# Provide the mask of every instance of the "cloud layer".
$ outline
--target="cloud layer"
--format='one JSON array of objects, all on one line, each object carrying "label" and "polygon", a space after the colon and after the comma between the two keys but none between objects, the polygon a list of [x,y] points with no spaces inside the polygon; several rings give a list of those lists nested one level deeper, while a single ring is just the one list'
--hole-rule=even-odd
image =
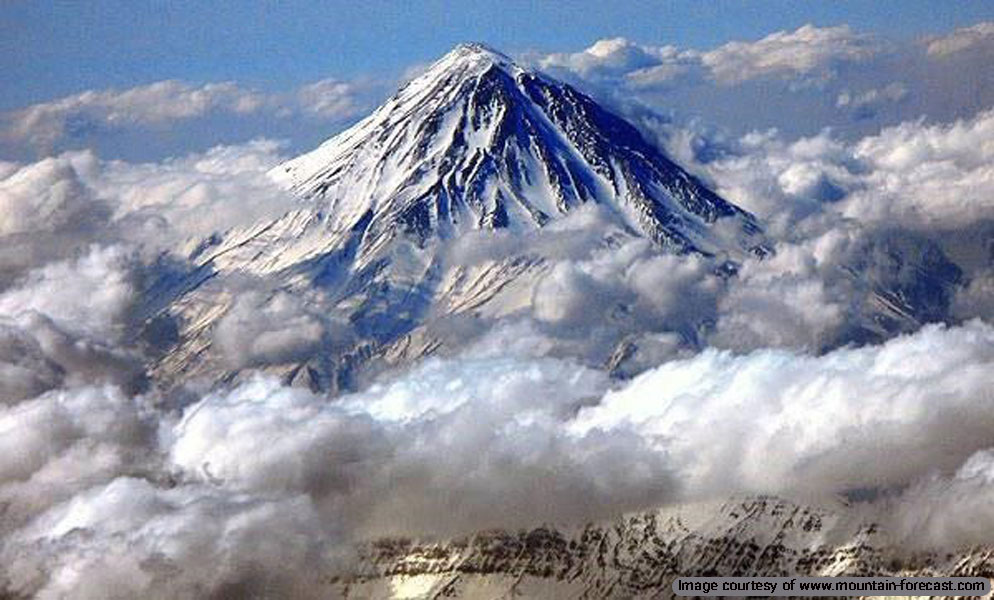
[{"label": "cloud layer", "polygon": [[[126,147],[138,136],[159,152],[187,152],[223,141],[240,142],[265,132],[272,135],[282,130],[299,134],[317,125],[330,130],[363,115],[385,92],[384,86],[371,80],[347,81],[329,78],[303,85],[289,92],[265,92],[244,87],[230,81],[198,85],[176,80],[166,80],[127,89],[91,90],[0,114],[0,148],[15,156],[25,156],[29,152],[49,154],[69,149],[95,146],[129,158],[150,158]],[[166,144],[163,148],[154,148],[155,141]]]},{"label": "cloud layer", "polygon": [[851,141],[881,128],[924,117],[942,122],[969,117],[994,103],[990,64],[994,52],[989,23],[980,23],[942,35],[919,40],[891,40],[852,30],[849,26],[821,27],[806,25],[792,31],[778,31],[756,41],[734,41],[709,50],[637,43],[623,38],[604,39],[579,52],[529,56],[534,63],[630,110],[633,102],[670,115],[682,124],[695,118],[726,129],[738,137],[753,128],[776,127],[790,138],[817,134],[822,127],[830,126]]},{"label": "cloud layer", "polygon": [[[877,507],[899,535],[915,536],[916,543],[951,548],[976,541],[970,534],[989,522],[990,471],[994,329],[978,320],[957,328],[934,326],[879,346],[838,350],[820,357],[770,349],[739,356],[714,350],[663,365],[623,384],[611,384],[605,374],[567,361],[516,356],[430,361],[399,377],[334,401],[263,377],[192,401],[177,414],[157,407],[150,397],[131,398],[110,387],[81,387],[50,392],[0,409],[0,427],[10,451],[2,453],[0,491],[5,503],[7,588],[41,597],[166,597],[269,591],[318,597],[322,578],[348,566],[348,541],[381,535],[458,533],[485,527],[510,527],[546,522],[581,522],[667,501],[709,498],[735,492],[834,494],[857,489],[910,489]],[[937,505],[949,509],[941,520],[928,517]]]}]

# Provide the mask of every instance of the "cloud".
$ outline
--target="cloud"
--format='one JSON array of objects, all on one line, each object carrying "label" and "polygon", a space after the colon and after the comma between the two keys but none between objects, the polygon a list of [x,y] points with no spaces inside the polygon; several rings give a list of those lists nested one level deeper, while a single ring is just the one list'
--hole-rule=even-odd
[{"label": "cloud", "polygon": [[867,165],[868,171],[866,191],[855,194],[845,207],[847,215],[864,220],[898,220],[911,226],[928,227],[961,227],[977,221],[994,218],[994,146],[990,142],[994,133],[994,111],[986,111],[970,119],[947,124],[906,123],[882,130],[878,135],[863,139],[855,148],[855,157]]},{"label": "cloud", "polygon": [[708,343],[727,348],[744,349],[767,347],[802,347],[816,350],[834,346],[842,334],[841,328],[852,324],[848,310],[849,299],[842,296],[819,270],[817,263],[807,263],[803,248],[785,248],[769,264],[749,263],[740,273],[740,278],[720,300],[714,332],[708,339]]},{"label": "cloud", "polygon": [[[898,209],[883,211],[890,204],[928,198],[922,191],[882,198],[880,192],[910,172],[906,165],[890,176],[888,150],[906,143],[889,129],[854,144],[827,132],[791,141],[775,131],[748,134],[739,140],[725,139],[705,162],[695,165],[725,196],[765,219],[764,225],[779,245],[776,259],[745,262],[736,278],[724,280],[715,275],[718,265],[694,259],[679,264],[642,244],[625,241],[623,234],[599,232],[596,211],[583,212],[567,226],[549,228],[529,238],[527,246],[549,266],[527,297],[528,311],[559,352],[582,355],[596,365],[635,346],[651,355],[631,358],[639,367],[708,343],[743,350],[769,345],[821,351],[841,343],[878,339],[918,325],[918,320],[944,319],[951,291],[941,290],[933,299],[914,287],[907,274],[922,266],[939,272],[934,281],[944,285],[956,282],[955,268],[938,259],[928,264],[913,257],[933,256],[929,237],[937,226],[955,226],[949,218],[916,225],[908,214],[893,219]],[[101,238],[136,246],[144,262],[165,249],[181,262],[196,252],[210,252],[212,234],[274,217],[294,208],[294,199],[282,195],[266,177],[266,170],[281,159],[281,146],[269,141],[258,141],[152,163],[99,160],[92,152],[74,152],[17,169],[4,183],[32,170],[43,173],[39,184],[11,186],[27,206],[54,183],[74,193],[61,196],[73,216],[81,210],[72,206],[100,206],[110,213],[110,222],[98,230]],[[277,318],[260,320],[253,329],[245,307],[265,308],[270,289],[251,301],[243,298],[210,336],[228,368],[260,367],[305,359],[339,336],[328,334],[329,320],[319,316],[329,299],[314,298],[312,305],[291,311],[272,309],[303,328],[276,332]],[[986,117],[982,115],[959,126],[930,126],[913,122],[898,127],[919,133],[934,128],[935,162],[948,161],[951,133],[981,138]],[[495,238],[476,248],[477,236],[452,253],[464,264],[516,256],[520,240]],[[652,52],[630,48],[631,43],[614,39],[591,50],[590,55],[621,66],[652,60]],[[872,318],[867,305],[884,303],[880,290],[898,290],[907,306],[898,304],[896,317],[903,325],[852,324]],[[910,249],[911,260],[895,263],[887,252],[895,249],[893,230],[914,229],[924,236],[918,249]],[[604,315],[593,336],[582,341],[573,333],[588,314]],[[954,162],[964,168],[963,179],[973,177],[984,162],[964,151]],[[39,247],[28,244],[24,253],[41,257]],[[702,138],[691,134],[682,138],[690,147]],[[683,152],[693,159],[703,155],[693,148]],[[344,339],[351,339],[344,327],[335,326]],[[66,250],[81,252],[82,241]],[[863,201],[869,210],[852,208]],[[72,238],[60,233],[63,245]],[[478,335],[486,323],[474,325]]]},{"label": "cloud", "polygon": [[299,598],[321,598],[323,576],[333,561],[321,535],[327,528],[306,497],[269,499],[234,495],[202,486],[154,487],[148,480],[123,477],[84,492],[40,517],[35,526],[20,533],[6,553],[11,589],[40,598],[72,597],[91,599],[117,598],[240,597],[262,594]]},{"label": "cloud", "polygon": [[[4,563],[7,589],[28,595],[96,597],[245,593],[262,588],[305,597],[322,593],[320,575],[347,569],[351,542],[383,535],[446,535],[490,527],[513,527],[546,522],[583,522],[665,502],[744,492],[831,495],[859,489],[908,490],[865,508],[893,525],[892,534],[950,548],[975,540],[965,523],[989,518],[989,449],[994,447],[990,401],[994,356],[994,328],[978,320],[959,327],[932,326],[874,347],[844,348],[822,355],[767,349],[739,355],[714,349],[663,364],[628,382],[612,382],[606,373],[567,360],[477,351],[459,359],[428,361],[361,391],[334,400],[263,377],[186,402],[179,415],[150,398],[131,398],[107,386],[59,390],[0,409],[0,427],[11,450],[0,455],[0,497],[5,499]],[[952,507],[941,520],[925,516],[935,507]]]},{"label": "cloud", "polygon": [[156,429],[170,418],[157,412],[141,398],[129,398],[113,387],[86,387],[54,391],[0,410],[3,457],[0,461],[0,500],[3,506],[3,590],[38,597],[124,598],[135,596],[169,598],[210,594],[238,594],[260,589],[305,598],[320,588],[319,574],[338,563],[335,526],[319,518],[309,498],[252,496],[196,484],[177,484],[163,467]]},{"label": "cloud", "polygon": [[[597,205],[592,203],[534,232],[476,232],[455,243],[446,257],[453,287],[418,331],[450,351],[467,347],[467,343],[488,345],[507,333],[501,344],[529,346],[551,355],[573,357],[593,366],[614,361],[617,374],[628,372],[638,364],[648,366],[697,346],[708,324],[714,321],[717,301],[727,290],[727,283],[720,274],[722,260],[693,255],[674,256],[623,229]],[[506,272],[515,274],[506,286],[496,286],[494,297],[473,298],[475,281],[489,277],[504,277]]]},{"label": "cloud", "polygon": [[[538,264],[527,307],[515,314],[529,316],[550,352],[583,357],[590,364],[601,364],[619,357],[647,366],[652,363],[629,354],[657,344],[656,335],[672,336],[652,354],[658,362],[688,349],[711,345],[743,351],[765,347],[801,348],[820,353],[847,343],[864,343],[918,328],[923,323],[954,318],[950,310],[956,297],[963,315],[983,315],[987,239],[980,231],[968,241],[961,234],[953,245],[945,232],[987,220],[984,189],[968,195],[940,194],[941,188],[957,189],[961,181],[982,182],[989,160],[982,138],[989,119],[986,113],[968,122],[935,126],[915,121],[850,144],[827,132],[789,142],[776,132],[751,133],[738,140],[722,140],[721,152],[697,162],[693,132],[670,139],[684,146],[671,153],[683,157],[725,197],[758,215],[777,251],[771,257],[741,260],[733,277],[721,277],[718,261],[664,255],[644,242],[605,227],[594,211],[569,217],[556,227],[536,233],[523,244],[504,244],[500,235],[473,237],[471,249],[454,253],[469,265],[522,257],[520,246],[528,248],[524,256]],[[902,156],[920,147],[910,160],[892,164],[890,155]],[[965,283],[974,293],[969,297],[958,290]],[[433,327],[446,340],[442,323]]]},{"label": "cloud", "polygon": [[886,503],[881,513],[884,525],[912,551],[987,544],[985,533],[994,523],[994,514],[992,510],[994,495],[994,449],[983,449],[970,456],[954,474],[945,476],[935,475],[917,483],[898,498]]},{"label": "cloud", "polygon": [[[943,232],[956,224],[940,203],[928,208],[935,214],[930,221],[879,213],[886,202],[933,203],[936,195],[915,190],[899,196],[887,194],[886,182],[914,169],[904,164],[893,176],[858,150],[876,141],[876,136],[851,145],[827,132],[789,142],[776,132],[754,133],[737,140],[722,140],[722,150],[705,162],[694,162],[694,150],[678,150],[722,195],[758,215],[777,251],[769,257],[740,259],[731,277],[720,261],[691,256],[673,257],[608,226],[595,210],[583,211],[525,238],[479,234],[456,246],[454,264],[461,268],[501,270],[517,262],[533,265],[493,305],[506,307],[495,314],[483,303],[471,322],[439,319],[424,326],[424,334],[451,351],[508,319],[523,319],[530,343],[552,355],[577,357],[591,365],[609,365],[614,373],[630,375],[681,354],[712,346],[744,352],[765,347],[801,349],[819,353],[850,343],[863,344],[920,328],[922,324],[984,314],[985,237],[981,233],[952,247]],[[875,201],[873,212],[857,214],[853,203]],[[973,263],[960,259],[968,245],[978,257]],[[971,207],[968,213],[983,220],[983,202]],[[693,133],[684,132],[678,143],[694,146]],[[984,164],[984,157],[962,156],[959,162]],[[933,184],[956,184],[944,177]],[[896,150],[904,141],[891,142]],[[969,285],[971,296],[960,290]],[[466,274],[471,282],[477,270]]]},{"label": "cloud", "polygon": [[881,106],[891,102],[899,102],[905,99],[908,95],[907,87],[900,83],[895,82],[881,88],[873,88],[862,92],[856,93],[845,90],[838,95],[836,104],[839,108],[851,111],[860,118],[871,118]]},{"label": "cloud", "polygon": [[[131,163],[99,160],[92,152],[72,152],[24,165],[13,165],[0,182],[0,203],[5,208],[0,235],[0,318],[5,334],[0,342],[0,367],[9,376],[0,386],[4,401],[23,399],[57,387],[85,382],[112,382],[132,392],[146,385],[140,345],[169,343],[141,333],[148,311],[164,299],[145,295],[168,292],[189,267],[185,260],[212,235],[282,214],[295,205],[266,175],[266,171],[281,159],[279,143],[257,140],[241,146],[217,147],[202,153],[156,163]],[[288,347],[302,343],[283,336],[284,344],[276,344],[276,330],[253,341],[260,348]]]},{"label": "cloud", "polygon": [[[959,529],[966,518],[986,515],[983,451],[992,447],[990,399],[994,329],[979,320],[958,327],[931,326],[878,346],[842,349],[820,356],[780,350],[763,350],[741,355],[713,350],[661,365],[627,383],[612,383],[605,373],[559,359],[488,355],[426,362],[408,372],[333,401],[262,377],[189,403],[177,419],[105,387],[54,392],[4,409],[0,421],[12,450],[0,464],[0,490],[16,514],[3,549],[12,588],[25,593],[56,595],[71,587],[84,598],[119,589],[128,594],[182,594],[190,591],[252,590],[261,586],[307,594],[320,588],[312,575],[346,567],[350,541],[383,535],[450,534],[488,527],[511,527],[542,522],[580,522],[662,502],[745,492],[832,495],[850,490],[911,487],[892,514],[910,524],[932,500],[960,507],[944,523],[931,519],[929,536],[950,548],[973,539]],[[935,478],[952,478],[955,494],[933,490]]]},{"label": "cloud", "polygon": [[32,340],[42,351],[46,364],[53,365],[59,376],[57,380],[49,379],[43,389],[48,390],[64,385],[99,384],[114,384],[131,393],[138,392],[148,384],[142,354],[127,340],[111,338],[92,337],[72,327],[61,327],[45,314],[31,313],[26,317],[11,323],[25,336]]},{"label": "cloud", "polygon": [[[531,53],[521,59],[568,80],[620,108],[645,106],[684,121],[700,117],[739,136],[752,128],[774,127],[790,136],[811,136],[828,125],[850,140],[923,115],[941,122],[970,117],[994,102],[994,90],[988,82],[993,46],[985,42],[990,23],[979,23],[942,36],[918,40],[890,40],[844,26],[820,27],[808,24],[792,31],[777,31],[759,39],[730,42],[714,48],[683,48],[665,44],[639,43],[621,38],[605,38],[578,52]],[[0,119],[0,153],[21,159],[73,149],[98,148],[101,155],[146,160],[198,151],[219,144],[241,143],[258,136],[287,137],[295,150],[314,146],[376,105],[396,82],[361,77],[352,80],[329,78],[283,90],[257,90],[231,82],[205,84],[168,80],[121,90],[92,90],[7,112]],[[959,51],[942,51],[938,48],[967,48]]]},{"label": "cloud", "polygon": [[47,358],[38,340],[14,325],[0,322],[0,397],[6,403],[36,397],[45,391],[56,387],[61,383],[62,375],[60,367]]},{"label": "cloud", "polygon": [[933,37],[927,40],[927,51],[929,55],[941,57],[977,48],[979,46],[994,46],[994,22],[979,22],[974,25],[958,29],[947,35]]},{"label": "cloud", "polygon": [[67,153],[88,186],[113,206],[115,220],[122,235],[137,243],[167,246],[193,238],[203,238],[230,228],[254,223],[265,217],[277,217],[295,206],[295,201],[267,177],[266,171],[283,160],[282,145],[271,140],[256,140],[240,145],[215,147],[203,152],[154,163],[132,163],[120,161],[99,161],[89,154]]},{"label": "cloud", "polygon": [[651,87],[661,85],[699,67],[700,59],[699,54],[693,51],[681,51],[674,46],[654,46],[637,44],[624,38],[601,39],[585,50],[575,53],[555,53],[539,57],[537,61],[541,68],[553,70],[569,70],[586,80],[607,81],[621,78],[638,87]]},{"label": "cloud", "polygon": [[555,76],[568,80],[636,120],[644,119],[646,107],[682,125],[702,120],[710,126],[739,137],[755,129],[777,128],[786,138],[811,137],[830,126],[838,137],[851,141],[877,132],[881,128],[924,117],[937,123],[970,118],[994,103],[991,69],[994,46],[985,42],[986,22],[949,34],[949,40],[963,38],[972,40],[969,50],[938,54],[927,50],[928,41],[941,45],[946,38],[919,40],[889,39],[843,26],[831,27],[804,26],[792,31],[779,31],[757,40],[734,41],[709,49],[638,43],[620,38],[603,39],[581,52],[559,52],[525,58]]},{"label": "cloud", "polygon": [[[0,428],[19,431],[19,436],[4,438],[19,451],[0,463],[0,492],[20,503],[3,547],[9,590],[52,598],[72,588],[74,596],[95,597],[222,594],[224,590],[279,590],[305,596],[318,593],[324,576],[335,573],[355,536],[410,532],[466,532],[477,527],[585,517],[652,502],[666,493],[661,458],[645,453],[644,443],[634,436],[595,436],[575,441],[556,427],[608,381],[605,375],[551,359],[530,363],[507,359],[429,362],[410,374],[337,401],[260,378],[189,404],[178,421],[156,412],[151,403],[130,402],[112,390],[83,389],[53,393],[19,404],[0,415]],[[49,481],[67,469],[79,477]],[[624,472],[608,468],[620,460],[629,466]],[[160,435],[149,435],[148,425],[160,424]],[[547,402],[531,402],[538,392]]]},{"label": "cloud", "polygon": [[985,270],[979,273],[974,274],[970,281],[956,295],[952,308],[953,314],[959,319],[981,318],[990,314],[994,306],[994,273],[990,270]]},{"label": "cloud", "polygon": [[266,216],[276,217],[293,207],[296,202],[268,178],[267,171],[284,158],[282,144],[269,140],[255,140],[237,146],[217,146],[206,151],[151,164],[99,159],[92,151],[70,152],[24,165],[17,165],[7,177],[0,180],[0,238],[12,251],[0,264],[10,271],[30,265],[32,261],[58,258],[84,251],[89,243],[126,242],[159,251],[164,248],[175,250],[190,238],[198,241],[212,234],[255,222]]},{"label": "cloud", "polygon": [[230,309],[218,323],[213,335],[215,343],[231,367],[240,368],[269,364],[279,364],[309,358],[321,345],[326,333],[324,323],[317,314],[310,314],[300,297],[284,291],[278,291],[268,294],[261,291],[251,290],[240,294]]},{"label": "cloud", "polygon": [[114,329],[126,316],[126,312],[135,300],[135,294],[130,280],[131,256],[121,247],[93,247],[89,253],[77,259],[50,264],[29,273],[18,287],[0,295],[0,315],[10,315],[15,318],[33,312],[44,314],[64,327],[97,336],[112,338]]},{"label": "cloud", "polygon": [[44,231],[64,231],[71,228],[77,228],[88,221],[93,213],[100,213],[101,205],[90,196],[69,162],[62,158],[49,158],[24,167],[12,165],[7,175],[0,180],[0,236],[33,233]]},{"label": "cloud", "polygon": [[[252,128],[255,119],[273,122],[306,122],[311,128],[316,123],[340,124],[360,116],[383,91],[381,82],[365,79],[350,81],[329,78],[303,85],[296,89],[283,92],[267,92],[246,88],[233,82],[208,83],[200,85],[174,80],[166,80],[127,89],[91,90],[0,114],[0,137],[14,148],[23,143],[44,155],[136,132],[159,136],[186,123],[198,123],[224,130],[226,122],[242,123],[243,127]],[[195,127],[187,132],[187,145],[180,153],[189,152],[196,133]]]},{"label": "cloud", "polygon": [[773,350],[761,350],[741,357],[710,349],[691,359],[670,362],[640,376],[623,389],[607,394],[601,403],[582,410],[573,427],[579,434],[627,425],[656,439],[678,470],[678,478],[691,493],[822,491],[898,486],[937,471],[954,469],[976,451],[992,445],[989,378],[994,352],[994,329],[980,321],[973,321],[957,329],[929,325],[914,335],[898,337],[878,347],[836,350],[818,358]]},{"label": "cloud", "polygon": [[626,335],[647,332],[673,331],[693,339],[698,324],[714,317],[717,298],[724,290],[723,282],[714,272],[716,266],[709,260],[694,256],[675,256],[659,252],[643,239],[621,241],[617,247],[599,248],[584,258],[578,256],[555,262],[535,286],[531,301],[531,313],[551,334],[568,338],[581,334],[588,349],[601,348],[600,353],[610,353],[619,339]]},{"label": "cloud", "polygon": [[722,84],[731,85],[765,77],[830,76],[836,67],[845,63],[865,61],[876,54],[879,45],[870,36],[855,34],[847,26],[819,28],[809,24],[791,32],[781,30],[755,42],[730,42],[710,51],[682,50],[674,46],[657,46],[638,44],[624,38],[603,39],[579,53],[555,53],[540,57],[537,64],[546,69],[566,69],[585,79],[594,80],[622,78],[640,88],[663,83],[688,72],[695,70]]},{"label": "cloud", "polygon": [[118,128],[139,125],[156,125],[203,116],[212,111],[246,114],[262,110],[266,100],[261,94],[241,88],[232,82],[213,83],[197,86],[174,80],[167,80],[123,90],[91,90],[48,102],[36,104],[6,115],[10,123],[6,135],[46,148],[50,147],[62,137],[92,128]]},{"label": "cloud", "polygon": [[[758,215],[776,246],[777,254],[762,261],[746,261],[718,303],[716,332],[708,343],[742,349],[773,345],[816,349],[865,338],[851,329],[856,324],[873,332],[881,322],[873,313],[897,324],[909,314],[924,321],[948,318],[954,294],[964,315],[980,315],[990,263],[988,247],[993,189],[989,184],[991,158],[985,141],[992,116],[988,112],[949,125],[910,121],[850,144],[826,131],[790,142],[775,131],[749,133],[738,140],[723,140],[721,153],[696,162],[693,135],[674,136],[675,153],[683,155],[723,196]],[[958,291],[962,283],[971,287],[971,295]],[[891,332],[908,328],[885,326]]]},{"label": "cloud", "polygon": [[11,402],[32,397],[45,391],[73,383],[113,383],[133,392],[144,385],[144,369],[139,354],[125,342],[132,310],[138,300],[134,285],[134,256],[119,246],[104,247],[92,246],[86,254],[77,258],[50,263],[30,271],[14,286],[0,294],[0,371],[6,375],[0,383],[0,402]]},{"label": "cloud", "polygon": [[[723,155],[700,166],[726,197],[773,223],[796,223],[799,219],[823,212],[836,213],[868,227],[889,225],[921,230],[961,227],[992,218],[994,182],[991,166],[994,157],[989,141],[994,123],[994,111],[984,111],[973,117],[948,123],[931,123],[921,120],[904,122],[848,144],[828,131],[789,142],[775,131],[747,133]],[[693,153],[676,149],[686,155]]]},{"label": "cloud", "polygon": [[4,535],[13,529],[25,525],[34,517],[94,485],[111,480],[124,473],[145,474],[153,467],[156,458],[149,451],[154,440],[155,424],[147,419],[140,402],[123,394],[114,386],[54,390],[32,399],[0,407],[0,428],[3,432],[3,458],[0,462],[0,495],[3,499]]},{"label": "cloud", "polygon": [[[355,534],[376,535],[470,531],[477,527],[514,526],[539,518],[543,520],[582,519],[651,501],[664,495],[666,478],[658,457],[638,455],[643,441],[630,436],[594,436],[580,441],[567,437],[559,425],[608,383],[604,374],[549,359],[526,362],[509,358],[428,362],[395,379],[332,403],[303,390],[279,387],[273,380],[255,380],[228,394],[212,396],[189,408],[176,428],[170,461],[198,480],[220,482],[226,487],[255,493],[308,492],[325,509],[345,510],[335,517],[347,521]],[[632,471],[612,474],[600,468],[614,460],[631,460]],[[259,440],[270,440],[265,450],[258,451]],[[254,460],[244,460],[250,447]]]},{"label": "cloud", "polygon": [[309,115],[330,121],[336,121],[359,116],[368,105],[360,99],[367,90],[363,88],[369,84],[338,80],[329,78],[301,86],[296,93],[296,99],[300,109]]},{"label": "cloud", "polygon": [[739,83],[749,79],[771,76],[831,76],[834,68],[841,64],[866,60],[878,51],[870,36],[856,34],[847,26],[820,28],[807,24],[792,32],[784,31],[775,32],[756,42],[731,42],[703,54],[702,61],[710,70],[715,79],[723,83]]}]

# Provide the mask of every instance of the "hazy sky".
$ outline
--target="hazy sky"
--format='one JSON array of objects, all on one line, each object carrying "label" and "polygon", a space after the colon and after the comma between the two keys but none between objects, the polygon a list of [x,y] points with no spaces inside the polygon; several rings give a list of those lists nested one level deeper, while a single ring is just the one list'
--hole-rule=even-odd
[{"label": "hazy sky", "polygon": [[379,76],[396,74],[412,64],[432,60],[460,41],[483,41],[511,53],[527,51],[577,51],[599,39],[622,36],[637,42],[707,49],[731,40],[754,40],[776,30],[792,30],[809,22],[820,27],[843,24],[888,36],[905,37],[949,30],[994,17],[994,2],[977,0],[936,3],[922,0],[829,2],[741,1],[700,2],[696,0],[604,2],[469,1],[456,3],[434,0],[419,2],[319,2],[295,0],[283,2],[142,2],[99,0],[88,2],[3,2],[0,11],[0,109],[8,109],[92,88],[125,87],[171,78],[193,81],[234,80],[264,89],[282,87],[327,77]]}]

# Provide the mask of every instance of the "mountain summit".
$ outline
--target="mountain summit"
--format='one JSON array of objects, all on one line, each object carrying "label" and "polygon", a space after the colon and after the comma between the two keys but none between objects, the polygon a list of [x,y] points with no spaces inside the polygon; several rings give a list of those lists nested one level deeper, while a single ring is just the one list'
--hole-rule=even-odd
[{"label": "mountain summit", "polygon": [[[634,127],[572,87],[522,67],[503,54],[479,44],[461,44],[405,86],[370,116],[312,151],[275,168],[271,174],[301,196],[321,203],[331,230],[364,228],[364,248],[379,247],[397,235],[411,235],[420,240],[451,237],[466,229],[507,229],[518,231],[539,227],[590,201],[608,208],[627,228],[676,251],[712,254],[758,248],[754,218],[712,192],[646,141]],[[734,221],[737,240],[721,239],[711,226],[718,220]]]}]

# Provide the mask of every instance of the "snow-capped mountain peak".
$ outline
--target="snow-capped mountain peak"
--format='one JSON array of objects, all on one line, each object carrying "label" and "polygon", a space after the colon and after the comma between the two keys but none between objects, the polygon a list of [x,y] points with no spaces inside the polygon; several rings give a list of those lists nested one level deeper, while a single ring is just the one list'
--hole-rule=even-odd
[{"label": "snow-capped mountain peak", "polygon": [[472,65],[497,65],[509,69],[520,69],[510,57],[491,47],[479,42],[465,42],[457,45],[448,53],[432,65],[430,69],[444,70],[457,64]]},{"label": "snow-capped mountain peak", "polygon": [[513,235],[538,230],[585,205],[596,205],[605,248],[621,239],[646,238],[664,250],[714,255],[713,268],[722,271],[749,252],[764,253],[763,238],[752,216],[719,197],[670,160],[631,125],[574,88],[515,63],[506,56],[479,44],[462,44],[440,59],[365,119],[306,154],[278,166],[270,174],[299,198],[299,207],[280,217],[209,237],[187,249],[196,269],[182,283],[167,283],[178,297],[169,308],[183,325],[179,348],[160,364],[163,378],[172,378],[210,368],[204,349],[212,346],[213,324],[225,314],[227,299],[219,282],[226,273],[249,274],[320,307],[315,313],[348,322],[357,339],[345,343],[330,335],[291,355],[280,369],[288,381],[304,376],[313,388],[349,387],[363,367],[375,359],[391,363],[425,356],[443,344],[427,325],[436,318],[513,314],[528,306],[536,285],[551,266],[538,248],[523,242],[511,255],[480,256],[472,265],[458,261],[465,233],[496,229]]},{"label": "snow-capped mountain peak", "polygon": [[[626,227],[674,250],[716,253],[754,249],[757,229],[751,216],[716,195],[673,163],[626,122],[570,86],[520,66],[506,56],[481,44],[461,44],[413,79],[366,119],[312,151],[275,168],[271,175],[302,197],[316,201],[332,230],[366,229],[364,246],[375,240],[377,246],[401,233],[419,240],[450,237],[465,229],[527,229],[539,227],[585,203],[593,201],[610,209]],[[725,217],[737,223],[738,240],[720,239],[710,225]]]}]

